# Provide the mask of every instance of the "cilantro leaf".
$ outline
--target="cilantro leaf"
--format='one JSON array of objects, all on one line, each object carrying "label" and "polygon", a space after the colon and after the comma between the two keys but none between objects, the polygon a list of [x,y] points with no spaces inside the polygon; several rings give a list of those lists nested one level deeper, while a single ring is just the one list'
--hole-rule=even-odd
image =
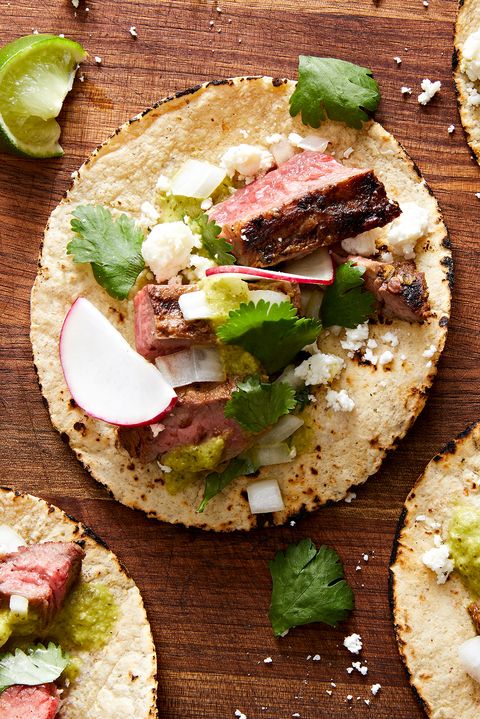
[{"label": "cilantro leaf", "polygon": [[296,404],[294,388],[287,384],[279,382],[271,384],[261,382],[258,376],[253,376],[241,381],[237,381],[237,387],[226,404],[224,412],[226,417],[234,419],[247,431],[257,433],[276,423],[281,416],[287,414],[295,408]]},{"label": "cilantro leaf", "polygon": [[344,122],[350,127],[360,129],[363,123],[369,119],[367,112],[373,112],[379,104],[380,94],[377,82],[373,78],[371,70],[348,62],[333,58],[323,58],[311,56],[300,56],[297,86],[290,99],[290,115],[295,116],[301,111],[302,123],[317,129],[325,118]]},{"label": "cilantro leaf", "polygon": [[40,644],[25,651],[17,648],[14,652],[6,653],[0,657],[0,692],[15,684],[33,686],[54,681],[59,678],[66,667],[69,660],[67,656],[63,654],[61,648],[50,642],[47,648]]},{"label": "cilantro leaf", "polygon": [[217,335],[222,342],[240,346],[258,359],[269,375],[285,367],[298,353],[303,347],[314,342],[320,333],[321,327],[319,322],[311,318],[298,318],[296,309],[291,302],[271,303],[261,300],[256,305],[252,302],[241,304],[239,309],[231,311],[226,322],[217,328]]},{"label": "cilantro leaf", "polygon": [[329,327],[335,325],[349,328],[353,328],[367,320],[373,313],[375,306],[375,297],[373,293],[362,290],[364,268],[355,266],[349,261],[337,267],[334,283],[327,287],[321,306],[321,316],[323,327]]},{"label": "cilantro leaf", "polygon": [[206,480],[203,499],[197,510],[200,513],[204,511],[209,501],[218,494],[236,478],[240,476],[248,475],[254,473],[258,468],[248,456],[243,457],[239,456],[231,460],[225,469],[221,472],[214,472],[207,475]]},{"label": "cilantro leaf", "polygon": [[295,393],[295,398],[297,405],[296,409],[300,411],[304,410],[306,406],[310,405],[312,401],[311,396],[311,391],[308,387],[303,387],[296,390]]},{"label": "cilantro leaf", "polygon": [[224,239],[219,237],[221,229],[214,221],[210,221],[207,213],[202,213],[190,223],[191,230],[201,235],[203,248],[211,259],[219,265],[230,265],[235,263],[236,259],[231,253],[232,245]]},{"label": "cilantro leaf", "polygon": [[344,571],[338,554],[330,547],[322,545],[318,551],[310,539],[303,539],[297,544],[290,544],[285,553],[280,551],[269,564],[273,584],[269,618],[275,635],[280,636],[290,628],[308,623],[321,622],[334,626],[347,617],[349,612],[354,606],[354,596],[352,590],[344,578]]},{"label": "cilantro leaf", "polygon": [[67,244],[67,254],[71,254],[75,263],[90,263],[96,281],[115,299],[125,299],[145,265],[141,252],[144,236],[142,231],[131,218],[123,214],[115,221],[107,208],[99,205],[80,205],[74,210],[71,228],[77,236]]}]

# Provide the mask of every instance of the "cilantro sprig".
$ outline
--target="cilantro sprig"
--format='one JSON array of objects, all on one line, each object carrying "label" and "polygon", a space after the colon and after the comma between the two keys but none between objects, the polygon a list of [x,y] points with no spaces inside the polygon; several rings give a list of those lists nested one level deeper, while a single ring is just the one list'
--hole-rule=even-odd
[{"label": "cilantro sprig", "polygon": [[257,433],[276,423],[280,417],[290,412],[296,407],[295,390],[290,384],[279,382],[270,384],[262,382],[258,376],[251,376],[242,381],[237,381],[237,388],[232,394],[230,400],[226,403],[224,413],[227,418],[235,419],[242,428],[249,432]]},{"label": "cilantro sprig", "polygon": [[190,226],[193,231],[200,234],[203,248],[209,257],[211,259],[219,265],[229,265],[233,264],[237,261],[231,252],[232,245],[224,239],[217,236],[221,233],[221,229],[214,221],[210,221],[207,213],[203,213],[190,222]]},{"label": "cilantro sprig", "polygon": [[354,606],[354,596],[352,590],[344,578],[343,566],[337,553],[330,547],[323,545],[317,550],[311,539],[303,539],[297,544],[291,544],[285,552],[279,551],[269,565],[273,584],[269,618],[275,635],[280,636],[293,627],[315,622],[322,622],[332,626],[345,619]]},{"label": "cilantro sprig", "polygon": [[125,299],[128,295],[145,265],[141,250],[144,237],[142,230],[131,218],[123,213],[116,221],[108,209],[99,205],[79,205],[73,212],[71,227],[76,236],[67,245],[67,254],[72,255],[75,263],[90,263],[96,281],[106,290],[109,295],[117,299]]},{"label": "cilantro sprig", "polygon": [[300,112],[304,124],[317,129],[325,118],[344,122],[350,127],[360,129],[365,121],[369,119],[368,113],[375,111],[380,101],[380,94],[378,85],[369,69],[339,59],[308,56],[300,56],[297,86],[290,99],[290,115],[295,116]]},{"label": "cilantro sprig", "polygon": [[321,324],[313,318],[299,318],[295,307],[289,301],[273,304],[261,299],[256,305],[252,302],[242,304],[238,310],[231,311],[226,322],[217,328],[217,336],[223,343],[239,345],[259,360],[267,372],[271,374],[285,367],[298,353],[303,347],[314,342],[321,331]]},{"label": "cilantro sprig", "polygon": [[375,297],[373,293],[363,290],[364,279],[363,281],[364,268],[353,265],[352,261],[348,261],[337,268],[334,282],[327,287],[321,306],[321,316],[323,327],[329,327],[335,325],[351,328],[363,323],[372,315],[375,307]]},{"label": "cilantro sprig", "polygon": [[40,644],[28,649],[26,652],[18,648],[13,652],[9,652],[0,656],[0,692],[15,684],[34,686],[57,680],[68,665],[69,659],[58,646],[51,642],[46,647]]},{"label": "cilantro sprig", "polygon": [[210,473],[206,478],[205,483],[204,495],[202,501],[196,512],[202,513],[209,502],[235,479],[240,476],[248,475],[254,473],[258,468],[248,456],[240,456],[231,460],[227,466],[223,471]]}]

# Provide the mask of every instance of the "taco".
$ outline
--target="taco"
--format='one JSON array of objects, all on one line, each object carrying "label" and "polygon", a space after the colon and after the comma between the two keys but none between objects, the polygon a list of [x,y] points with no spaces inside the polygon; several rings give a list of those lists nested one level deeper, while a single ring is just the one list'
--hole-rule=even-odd
[{"label": "taco", "polygon": [[410,675],[410,680],[428,715],[434,719],[473,719],[479,715],[480,701],[480,425],[475,424],[446,446],[430,463],[406,500],[392,557],[391,586],[395,630],[401,656]]},{"label": "taco", "polygon": [[[402,437],[423,407],[445,339],[449,317],[452,264],[449,240],[437,204],[421,174],[394,138],[375,121],[355,122],[357,128],[327,118],[316,131],[289,113],[289,102],[297,83],[265,77],[213,81],[166,99],[120,128],[79,170],[68,194],[50,216],[31,302],[34,361],[54,426],[66,437],[79,460],[121,502],[162,520],[219,531],[282,523],[295,514],[340,499],[378,470],[385,453]],[[61,356],[68,387],[57,354],[63,325]]]},{"label": "taco", "polygon": [[113,718],[121,715],[147,719],[157,717],[156,700],[156,655],[151,632],[140,593],[115,556],[88,528],[72,519],[59,509],[34,496],[2,488],[0,492],[0,716],[5,719],[42,719]]},{"label": "taco", "polygon": [[468,143],[478,162],[480,158],[480,2],[476,0],[467,0],[459,3],[455,32],[453,66],[460,116],[467,138]]}]

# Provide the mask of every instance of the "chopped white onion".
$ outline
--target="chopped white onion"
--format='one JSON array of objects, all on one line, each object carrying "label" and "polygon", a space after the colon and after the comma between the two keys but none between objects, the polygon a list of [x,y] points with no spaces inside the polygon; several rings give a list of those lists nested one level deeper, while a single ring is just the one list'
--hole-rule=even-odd
[{"label": "chopped white onion", "polygon": [[209,304],[208,304],[205,292],[206,291],[201,290],[197,291],[184,293],[179,297],[178,304],[185,320],[209,319],[215,317],[215,312]]},{"label": "chopped white onion", "polygon": [[194,198],[203,199],[208,198],[217,187],[222,183],[226,176],[226,170],[210,163],[193,159],[188,159],[173,180],[171,189],[172,194]]},{"label": "chopped white onion", "polygon": [[289,296],[282,292],[270,290],[251,290],[249,293],[249,299],[256,305],[261,299],[272,304],[278,304],[290,300]]},{"label": "chopped white onion", "polygon": [[267,445],[258,445],[252,448],[251,453],[254,463],[260,466],[267,466],[287,463],[292,461],[296,455],[296,448],[290,448],[285,442]]},{"label": "chopped white onion", "polygon": [[288,365],[283,371],[281,375],[273,383],[286,383],[290,385],[295,389],[302,389],[305,385],[304,381],[295,374],[295,369],[296,369],[294,365]]},{"label": "chopped white onion", "polygon": [[167,382],[174,388],[198,382],[225,382],[226,376],[218,349],[214,347],[207,347],[195,346],[184,350],[156,358],[155,363]]},{"label": "chopped white onion", "polygon": [[304,420],[297,416],[293,415],[285,415],[269,430],[258,439],[258,445],[274,445],[284,441],[288,438],[304,424]]},{"label": "chopped white onion", "polygon": [[276,512],[284,509],[284,504],[277,480],[273,479],[269,479],[252,483],[247,486],[247,491],[250,509],[253,514]]},{"label": "chopped white onion", "polygon": [[458,648],[458,655],[461,666],[472,678],[478,682],[480,682],[480,635],[472,638],[462,643]]},{"label": "chopped white onion", "polygon": [[295,153],[295,150],[292,145],[286,137],[282,137],[279,141],[270,146],[270,151],[274,158],[275,162],[278,166],[282,164],[292,158]]},{"label": "chopped white onion", "polygon": [[9,607],[11,612],[18,616],[26,616],[28,613],[29,604],[29,600],[25,597],[18,595],[11,595],[9,603]]},{"label": "chopped white onion", "polygon": [[329,144],[329,140],[312,133],[302,137],[294,133],[289,134],[289,141],[294,145],[304,150],[308,150],[318,152],[324,152]]},{"label": "chopped white onion", "polygon": [[2,524],[0,527],[0,554],[4,554],[16,552],[20,546],[26,546],[26,543],[21,536],[10,527],[8,525]]},{"label": "chopped white onion", "polygon": [[301,297],[302,311],[305,316],[317,319],[319,318],[320,310],[323,299],[323,291],[321,290],[311,288],[304,285],[301,291]]}]

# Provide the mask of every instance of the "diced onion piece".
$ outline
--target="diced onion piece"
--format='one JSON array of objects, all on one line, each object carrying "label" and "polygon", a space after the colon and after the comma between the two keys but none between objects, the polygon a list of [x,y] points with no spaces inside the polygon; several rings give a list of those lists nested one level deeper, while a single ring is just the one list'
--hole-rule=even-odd
[{"label": "diced onion piece", "polygon": [[290,300],[289,296],[282,292],[275,291],[271,290],[251,290],[249,294],[249,299],[256,305],[261,299],[272,304],[278,304]]},{"label": "diced onion piece", "polygon": [[480,635],[472,638],[462,643],[458,649],[458,655],[461,666],[470,676],[478,682],[480,682]]},{"label": "diced onion piece", "polygon": [[29,604],[29,600],[25,597],[18,595],[11,595],[9,603],[9,607],[11,612],[18,616],[26,616],[28,613]]},{"label": "diced onion piece", "polygon": [[312,280],[316,279],[323,280],[332,276],[332,260],[327,248],[323,247],[310,254],[300,259],[286,263],[283,267],[283,272],[292,276],[299,275],[307,277]]},{"label": "diced onion piece", "polygon": [[295,374],[295,369],[296,369],[294,365],[288,365],[283,371],[281,375],[273,383],[286,383],[290,385],[295,389],[302,389],[305,385],[304,381]]},{"label": "diced onion piece", "polygon": [[296,455],[296,448],[290,448],[285,442],[267,445],[258,445],[252,448],[251,452],[253,461],[259,466],[267,466],[287,463],[292,461]]},{"label": "diced onion piece", "polygon": [[269,430],[258,439],[258,445],[274,445],[284,441],[288,438],[304,424],[304,420],[297,416],[293,415],[285,415]]},{"label": "diced onion piece", "polygon": [[208,304],[205,292],[206,291],[200,290],[193,292],[186,292],[179,297],[178,304],[185,320],[209,319],[215,317],[215,310]]},{"label": "diced onion piece", "polygon": [[26,543],[20,535],[8,525],[2,524],[0,527],[0,554],[6,554],[16,552],[20,546],[26,546]]},{"label": "diced onion piece", "polygon": [[223,181],[226,176],[226,170],[210,163],[193,159],[188,159],[173,179],[171,190],[172,194],[188,197],[202,199],[208,198]]},{"label": "diced onion piece", "polygon": [[295,153],[295,150],[291,143],[284,137],[270,147],[270,151],[274,158],[275,162],[278,166],[282,164],[292,158]]},{"label": "diced onion piece", "polygon": [[304,150],[307,150],[319,152],[324,152],[329,144],[328,140],[315,134],[311,133],[303,137],[299,140],[295,142],[296,146]]},{"label": "diced onion piece", "polygon": [[206,347],[194,346],[194,347],[171,354],[156,358],[155,364],[165,378],[174,388],[191,384],[195,382],[224,382],[226,378],[219,351],[214,347]]},{"label": "diced onion piece", "polygon": [[284,504],[278,483],[276,479],[269,479],[252,483],[247,486],[247,491],[250,508],[252,514],[268,513],[280,511],[284,509]]},{"label": "diced onion piece", "polygon": [[302,311],[305,316],[317,319],[319,318],[320,310],[323,299],[323,290],[313,289],[310,285],[306,288],[304,287],[301,292],[301,297]]}]

